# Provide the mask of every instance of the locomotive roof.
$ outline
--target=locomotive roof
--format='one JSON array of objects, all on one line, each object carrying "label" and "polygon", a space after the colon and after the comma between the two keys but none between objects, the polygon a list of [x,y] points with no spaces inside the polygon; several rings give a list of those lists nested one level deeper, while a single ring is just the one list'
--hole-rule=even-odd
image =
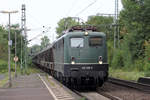
[{"label": "locomotive roof", "polygon": [[[105,37],[107,35],[105,33],[101,32],[97,32],[85,31],[88,32],[88,36],[100,36]],[[79,35],[84,36],[85,34],[85,32],[69,32],[65,35],[70,36],[81,36]]]}]

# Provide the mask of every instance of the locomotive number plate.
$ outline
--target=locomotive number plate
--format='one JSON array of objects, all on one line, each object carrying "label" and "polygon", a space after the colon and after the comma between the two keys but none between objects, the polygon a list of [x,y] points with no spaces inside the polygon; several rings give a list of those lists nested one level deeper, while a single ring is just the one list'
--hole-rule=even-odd
[{"label": "locomotive number plate", "polygon": [[83,70],[92,70],[94,68],[91,66],[85,66],[87,67],[82,67]]}]

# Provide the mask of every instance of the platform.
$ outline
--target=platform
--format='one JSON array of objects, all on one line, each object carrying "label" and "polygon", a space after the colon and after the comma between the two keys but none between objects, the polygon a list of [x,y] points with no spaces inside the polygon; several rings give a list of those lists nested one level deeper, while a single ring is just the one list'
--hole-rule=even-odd
[{"label": "platform", "polygon": [[0,89],[0,100],[54,100],[54,99],[44,84],[38,76],[37,74],[33,74],[31,75],[19,76],[16,78],[12,80],[12,87],[10,88],[6,88]]}]

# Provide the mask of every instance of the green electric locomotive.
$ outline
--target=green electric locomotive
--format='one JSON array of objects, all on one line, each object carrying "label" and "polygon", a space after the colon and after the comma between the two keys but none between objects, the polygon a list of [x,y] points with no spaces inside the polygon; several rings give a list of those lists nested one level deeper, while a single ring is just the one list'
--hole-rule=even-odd
[{"label": "green electric locomotive", "polygon": [[[107,80],[108,76],[108,70],[107,55],[106,36],[103,32],[98,32],[96,31],[96,27],[90,26],[79,26],[79,25],[71,28],[62,36],[57,40],[47,49],[34,57],[34,61],[35,63],[38,57],[42,60],[40,61],[38,60],[41,65],[49,70],[50,73],[56,78],[62,82],[70,86],[94,86],[92,87],[100,86]],[[48,61],[44,61],[46,56],[44,54],[50,55],[49,56],[49,57]],[[47,63],[49,64],[42,64],[43,62]]]}]

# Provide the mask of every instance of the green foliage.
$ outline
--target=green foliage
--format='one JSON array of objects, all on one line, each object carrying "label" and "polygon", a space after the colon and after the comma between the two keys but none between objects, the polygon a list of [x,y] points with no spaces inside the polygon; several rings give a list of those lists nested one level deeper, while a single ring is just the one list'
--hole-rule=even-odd
[{"label": "green foliage", "polygon": [[4,61],[5,60],[0,60],[0,73],[3,73],[8,72],[8,62]]},{"label": "green foliage", "polygon": [[[7,73],[8,71],[8,61],[2,60],[0,60],[0,73]],[[11,67],[11,71],[13,71],[14,73],[15,69],[15,66],[14,62],[11,62],[10,67]],[[19,70],[19,67],[17,65],[17,70]]]},{"label": "green foliage", "polygon": [[113,39],[113,30],[111,26],[113,22],[113,17],[98,16],[97,16],[92,16],[88,17],[88,19],[86,23],[92,25],[97,26],[98,30],[98,31],[103,32],[105,32],[107,36],[107,39]]},{"label": "green foliage", "polygon": [[37,68],[32,64],[31,67],[29,64],[28,66],[28,70],[26,72],[27,76],[28,75],[35,73],[40,73],[40,70]]},{"label": "green foliage", "polygon": [[150,2],[149,0],[145,0],[141,1],[142,0],[137,1],[133,0],[122,0],[124,9],[121,11],[120,15],[120,19],[122,22],[131,38],[128,40],[129,46],[130,51],[131,49],[133,59],[135,59],[135,60],[139,58],[140,57],[144,57],[144,49],[143,47],[144,41],[149,39],[150,37],[150,21],[149,17],[150,11]]},{"label": "green foliage", "polygon": [[[11,57],[14,57],[15,51],[15,32],[17,35],[16,34],[17,42],[16,40],[17,44],[16,46],[17,48],[17,55],[20,59],[21,54],[20,56],[21,46],[21,37],[22,37],[24,41],[24,37],[22,36],[21,36],[20,32],[22,31],[18,30],[19,26],[20,25],[16,24],[11,26],[10,37],[12,41],[11,52]],[[0,27],[0,59],[5,60],[9,59],[8,58],[8,29],[6,29],[1,26]]]},{"label": "green foliage", "polygon": [[108,40],[107,43],[107,47],[108,57],[108,61],[109,65],[112,65],[113,53],[114,55],[113,50],[113,41]]},{"label": "green foliage", "polygon": [[109,70],[109,75],[112,77],[118,78],[126,80],[135,81],[137,81],[139,77],[144,77],[145,75],[145,73],[143,72],[139,72],[141,71],[127,69],[121,68],[114,68],[110,67]]},{"label": "green foliage", "polygon": [[150,77],[150,71],[146,71],[144,74],[145,77]]},{"label": "green foliage", "polygon": [[32,46],[31,49],[31,54],[34,53],[36,53],[40,51],[41,50],[41,46],[36,44]]},{"label": "green foliage", "polygon": [[62,34],[62,32],[68,28],[73,27],[71,26],[79,25],[79,23],[77,21],[70,17],[66,17],[68,18],[64,18],[60,20],[57,24],[58,24],[58,27],[56,27],[56,32],[59,38]]},{"label": "green foliage", "polygon": [[0,28],[0,59],[7,60],[7,53],[8,51],[7,42],[8,44],[7,39],[7,33],[5,29],[4,31],[4,29],[1,25]]},{"label": "green foliage", "polygon": [[19,25],[17,24],[13,25],[11,27],[11,37],[10,35],[12,42],[11,50],[12,58],[15,56],[15,34],[16,32],[16,48],[17,46],[16,50],[17,54],[16,54],[19,58],[19,62],[20,62],[21,54],[21,38],[22,36],[22,41],[23,45],[22,43],[23,47],[22,45],[23,51],[22,50],[23,54],[23,58],[24,56],[25,52],[24,54],[25,50],[24,52],[25,44],[24,46],[25,40],[24,38],[21,34],[21,29],[19,29]]},{"label": "green foliage", "polygon": [[144,54],[145,59],[146,62],[150,63],[150,41],[145,41],[144,46],[145,50],[145,54],[144,52],[145,55]]},{"label": "green foliage", "polygon": [[131,64],[132,66],[132,60],[133,62],[132,57],[131,53],[132,53],[130,50],[128,40],[129,38],[128,37],[124,37],[124,41],[123,39],[121,44],[120,42],[120,48],[122,51],[122,55],[121,55],[123,59],[123,64],[121,64],[125,67],[129,68],[131,66],[132,68]]},{"label": "green foliage", "polygon": [[120,68],[124,66],[124,63],[122,53],[123,53],[122,50],[118,49],[116,49],[115,48],[113,57],[112,61],[111,66],[115,68]]},{"label": "green foliage", "polygon": [[[0,26],[0,73],[4,73],[8,72],[8,28]],[[19,25],[17,24],[11,26],[10,34],[10,38],[12,41],[12,46],[10,47],[11,51],[11,71],[15,71],[15,70],[14,66],[15,67],[13,59],[15,55],[15,32],[16,34],[16,39],[17,37],[16,41],[17,39],[16,43],[17,41],[16,45],[17,49],[17,53],[16,55],[18,56],[19,60],[17,63],[18,66],[20,61],[21,55],[21,37],[22,37],[23,43],[22,49],[23,47],[24,49],[24,37],[20,35],[22,34],[20,34],[21,32],[20,28],[19,30]],[[25,52],[23,49],[23,58],[24,56]],[[19,67],[17,67],[17,70],[19,70]]]},{"label": "green foliage", "polygon": [[45,36],[41,38],[41,48],[44,48],[50,44],[50,41],[48,37],[46,36]]},{"label": "green foliage", "polygon": [[[123,70],[123,72],[118,70],[117,71],[118,71],[118,75],[116,75],[117,72],[116,72],[112,74],[116,77],[120,77],[124,79],[129,79],[127,77],[128,77],[132,76],[132,75],[131,73],[135,73],[133,75],[136,76],[135,80],[136,79],[139,77],[146,76],[150,76],[150,41],[149,43],[150,37],[150,21],[149,17],[150,13],[150,0],[122,0],[123,8],[124,8],[120,13],[119,19],[120,27],[120,37],[121,35],[120,43],[120,48],[116,49],[113,49],[113,52],[107,54],[111,55],[111,57],[107,57],[110,59],[112,59],[111,63],[112,69],[113,67],[116,71],[116,66],[121,70]],[[124,72],[126,71],[131,71],[133,72],[129,73],[126,73]],[[139,75],[138,75],[134,72],[137,72]],[[140,74],[138,73],[146,73],[144,74]],[[121,74],[124,73],[126,74],[124,75]],[[126,77],[126,78],[123,76],[128,76]],[[108,48],[112,49],[111,47]]]}]

